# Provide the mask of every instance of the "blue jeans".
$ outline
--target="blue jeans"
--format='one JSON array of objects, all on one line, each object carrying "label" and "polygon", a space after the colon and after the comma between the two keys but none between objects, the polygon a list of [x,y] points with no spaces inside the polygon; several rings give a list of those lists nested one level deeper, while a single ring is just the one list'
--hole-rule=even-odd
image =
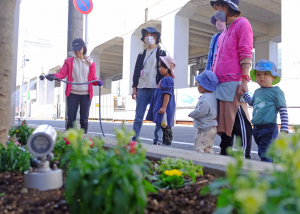
[{"label": "blue jeans", "polygon": [[255,141],[258,146],[258,154],[261,159],[261,161],[268,162],[272,162],[272,159],[269,157],[267,157],[266,152],[270,145],[275,139],[278,135],[278,125],[275,123],[271,123],[273,124],[255,125],[253,129],[253,134]]},{"label": "blue jeans", "polygon": [[[132,140],[135,141],[136,141],[140,134],[144,117],[146,110],[147,107],[150,103],[154,94],[155,89],[145,88],[141,88],[143,89],[137,89],[136,108],[136,113],[133,125],[133,128],[136,133],[136,136],[133,136]],[[162,133],[160,124],[156,124],[154,136],[154,141],[157,142],[161,141],[162,137]]]}]

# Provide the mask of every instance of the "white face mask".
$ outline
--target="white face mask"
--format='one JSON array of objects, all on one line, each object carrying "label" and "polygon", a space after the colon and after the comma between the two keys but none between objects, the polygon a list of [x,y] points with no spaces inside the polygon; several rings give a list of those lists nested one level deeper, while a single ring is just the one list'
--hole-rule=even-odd
[{"label": "white face mask", "polygon": [[147,45],[151,45],[155,44],[155,40],[153,36],[146,36],[144,40],[147,44]]}]

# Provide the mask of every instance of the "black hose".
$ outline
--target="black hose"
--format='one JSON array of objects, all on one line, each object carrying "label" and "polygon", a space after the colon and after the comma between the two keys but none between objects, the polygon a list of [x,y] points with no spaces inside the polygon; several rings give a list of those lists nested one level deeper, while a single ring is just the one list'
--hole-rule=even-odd
[{"label": "black hose", "polygon": [[[102,133],[103,137],[105,137],[105,136],[102,125],[101,118],[101,86],[99,86],[99,116],[100,126]],[[74,83],[63,80],[55,77],[54,80],[61,81],[68,84],[78,85],[82,85],[92,83],[97,81],[99,80],[95,80],[83,83]],[[45,79],[47,75],[43,76],[42,74],[39,78],[40,80],[44,80]]]}]

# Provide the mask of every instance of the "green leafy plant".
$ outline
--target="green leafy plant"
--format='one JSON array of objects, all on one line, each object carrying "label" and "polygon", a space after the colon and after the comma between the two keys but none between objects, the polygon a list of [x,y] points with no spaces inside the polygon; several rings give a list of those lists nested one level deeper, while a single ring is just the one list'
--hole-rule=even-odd
[{"label": "green leafy plant", "polygon": [[152,180],[157,180],[152,185],[158,189],[173,189],[180,188],[184,186],[192,183],[193,181],[188,182],[182,177],[183,173],[183,172],[176,169],[172,169],[174,170],[166,170],[160,175],[155,175]]},{"label": "green leafy plant", "polygon": [[68,141],[66,139],[61,132],[57,131],[57,136],[56,143],[53,150],[54,158],[53,157],[52,161],[60,161],[60,160],[72,147]]},{"label": "green leafy plant", "polygon": [[27,141],[32,133],[33,133],[34,129],[28,126],[27,122],[25,120],[20,124],[22,125],[12,127],[9,131],[9,134],[12,138],[12,136],[16,136],[18,140],[18,142],[22,145],[26,145]]},{"label": "green leafy plant", "polygon": [[273,170],[272,170],[266,174],[259,175],[255,172],[251,170],[244,174],[243,175],[241,170],[243,163],[241,148],[234,154],[235,162],[231,163],[227,166],[227,174],[225,178],[216,180],[201,191],[201,194],[205,194],[209,193],[218,196],[217,207],[215,214],[237,213],[246,214],[281,214],[300,213],[300,139],[300,135],[296,130],[295,134],[289,136],[283,135],[280,137],[273,143],[268,151],[268,155],[272,158],[275,164]]},{"label": "green leafy plant", "polygon": [[158,164],[155,164],[155,170],[160,173],[164,172],[166,170],[170,170],[175,169],[179,170],[183,172],[183,176],[190,176],[194,182],[197,176],[202,176],[203,174],[203,166],[199,165],[195,165],[192,160],[187,160],[180,158],[163,157],[161,161],[158,161]]},{"label": "green leafy plant", "polygon": [[83,132],[78,130],[73,129],[67,130],[66,137],[74,149],[69,151],[62,160],[62,163],[68,163],[68,168],[66,182],[66,189],[65,196],[67,201],[71,206],[71,213],[82,213],[87,214],[91,213],[95,214],[99,213],[103,214],[124,213],[128,214],[143,213],[147,202],[147,191],[156,191],[152,186],[145,178],[147,171],[147,167],[145,163],[145,152],[139,144],[130,143],[131,136],[135,133],[131,132],[127,132],[124,125],[121,129],[115,130],[118,142],[117,146],[107,151],[102,149],[102,144],[96,140],[93,148],[90,147],[91,141],[82,139]]},{"label": "green leafy plant", "polygon": [[15,172],[22,172],[22,173],[30,168],[30,153],[25,150],[25,148],[23,152],[16,144],[15,146],[15,142],[8,142],[7,144],[7,148],[5,148],[1,143],[0,146],[0,172],[6,172],[4,171]]}]

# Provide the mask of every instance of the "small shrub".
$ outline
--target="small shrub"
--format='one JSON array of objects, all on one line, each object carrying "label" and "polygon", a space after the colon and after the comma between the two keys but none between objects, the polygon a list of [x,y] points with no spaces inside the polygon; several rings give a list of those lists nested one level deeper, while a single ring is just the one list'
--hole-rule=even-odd
[{"label": "small shrub", "polygon": [[187,160],[180,158],[163,157],[161,161],[158,161],[159,164],[155,164],[155,170],[160,173],[164,172],[166,170],[170,170],[175,169],[179,170],[183,172],[183,176],[190,176],[195,182],[196,177],[198,176],[202,176],[203,174],[203,166],[199,165],[195,165],[192,160]]},{"label": "small shrub", "polygon": [[227,167],[227,173],[225,178],[216,180],[202,190],[201,194],[205,194],[210,193],[218,196],[217,209],[214,213],[217,214],[237,213],[248,214],[271,214],[300,213],[300,142],[300,135],[296,130],[296,133],[290,136],[282,135],[273,143],[268,151],[268,155],[272,158],[275,164],[273,169],[267,174],[258,175],[257,173],[251,170],[244,175],[241,172],[241,168],[243,164],[242,153],[241,149],[236,153],[234,153],[235,163],[230,163]]},{"label": "small shrub", "polygon": [[8,142],[6,150],[5,148],[1,143],[0,146],[0,172],[6,172],[4,171],[13,172],[22,172],[22,173],[30,168],[30,153],[26,151],[27,150],[23,151],[21,149],[20,150],[16,144],[15,146],[15,142]]},{"label": "small shrub", "polygon": [[61,132],[57,131],[57,136],[56,143],[53,150],[54,158],[53,157],[52,161],[60,161],[63,156],[71,149],[72,149],[72,147],[69,142],[67,142],[65,138]]},{"label": "small shrub", "polygon": [[192,183],[193,181],[188,182],[182,177],[183,173],[183,172],[176,169],[172,169],[174,170],[166,170],[160,175],[156,175],[152,177],[152,180],[157,180],[152,185],[158,189],[173,189],[180,188],[184,186]]},{"label": "small shrub", "polygon": [[71,213],[98,214],[103,214],[124,213],[128,214],[143,213],[147,202],[147,192],[151,191],[155,192],[155,190],[149,182],[144,178],[147,171],[145,163],[145,151],[141,149],[141,144],[135,145],[129,143],[133,132],[126,132],[124,125],[123,128],[115,131],[118,141],[118,145],[112,149],[106,151],[102,149],[102,143],[95,139],[93,140],[95,145],[91,148],[91,140],[82,140],[83,132],[73,129],[66,131],[66,137],[74,149],[69,151],[62,160],[62,164],[68,162],[68,168],[66,182],[66,189],[65,196],[67,201],[71,206]]},{"label": "small shrub", "polygon": [[25,120],[20,124],[22,125],[12,127],[9,131],[9,134],[12,138],[12,136],[16,136],[18,140],[18,142],[22,145],[26,145],[27,143],[27,141],[32,133],[33,133],[34,129],[28,126],[26,121]]}]

